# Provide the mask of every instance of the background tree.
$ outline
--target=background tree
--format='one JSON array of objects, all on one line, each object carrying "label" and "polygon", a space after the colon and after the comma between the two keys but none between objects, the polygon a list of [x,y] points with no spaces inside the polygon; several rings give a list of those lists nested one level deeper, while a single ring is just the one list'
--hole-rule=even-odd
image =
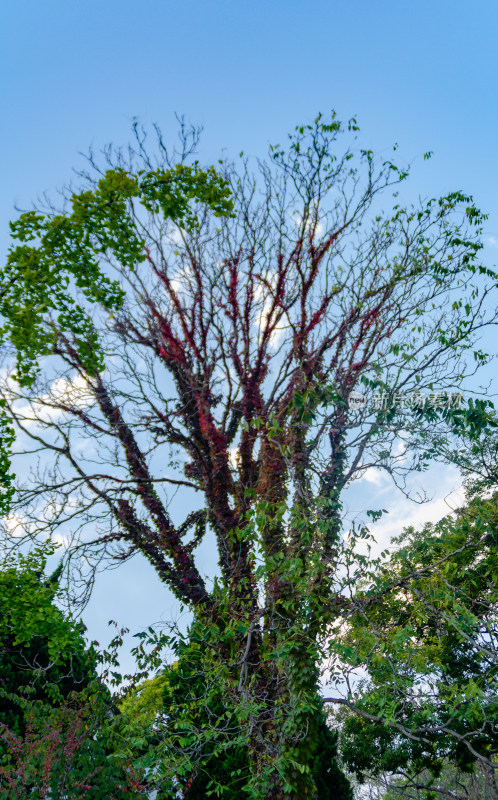
[{"label": "background tree", "polygon": [[385,774],[376,779],[373,791],[384,800],[408,800],[412,798],[419,800],[446,798],[457,800],[495,800],[496,792],[493,783],[493,779],[488,770],[481,764],[476,764],[474,769],[467,771],[459,770],[453,763],[441,764],[441,770],[438,776],[427,770],[412,776],[408,774],[402,775]]},{"label": "background tree", "polygon": [[53,549],[42,548],[15,559],[6,557],[0,572],[0,715],[2,723],[16,733],[23,733],[25,728],[23,706],[31,700],[59,702],[72,691],[82,691],[96,675],[96,654],[86,647],[81,624],[72,623],[65,618],[53,600],[58,591],[56,573],[52,578],[42,579],[46,556],[53,553]]},{"label": "background tree", "polygon": [[[244,790],[254,799],[317,797],[312,773],[321,704],[317,679],[331,624],[351,606],[346,596],[364,562],[341,547],[342,495],[345,485],[373,465],[386,469],[403,488],[407,474],[438,454],[440,439],[476,422],[487,428],[493,421],[473,408],[453,409],[448,394],[486,356],[473,345],[478,330],[495,315],[487,300],[497,278],[477,261],[482,214],[460,191],[404,209],[396,199],[389,214],[381,211],[408,175],[388,160],[378,165],[371,151],[339,148],[341,134],[357,130],[354,120],[345,129],[334,116],[296,129],[287,148],[275,147],[256,177],[244,161],[239,169],[223,164],[223,178],[196,165],[174,165],[159,137],[159,163],[153,163],[137,128],[137,146],[126,154],[106,150],[107,164],[86,176],[86,189],[73,195],[65,211],[27,212],[13,225],[14,245],[2,280],[23,271],[23,281],[11,284],[3,308],[9,334],[19,353],[17,377],[31,389],[5,388],[13,421],[37,451],[48,456],[45,473],[31,481],[19,500],[33,536],[73,522],[67,563],[85,583],[87,564],[144,554],[164,582],[200,621],[212,666],[225,676],[224,688],[248,742],[251,776]],[[217,543],[219,572],[217,592],[206,583],[193,552],[205,535]],[[33,272],[44,268],[58,306],[45,299],[41,315],[33,321],[31,312],[39,307]],[[411,411],[396,401],[409,394],[416,407],[422,390],[438,392],[434,419],[421,407]],[[169,509],[171,494],[181,488],[190,512],[177,521]],[[357,387],[383,398],[355,410],[347,402]],[[47,357],[42,375],[33,381],[33,340]],[[82,446],[82,436],[98,446],[98,457]],[[39,511],[44,502],[56,510],[49,521]]]},{"label": "background tree", "polygon": [[0,404],[0,513],[5,514],[9,509],[11,500],[14,493],[13,481],[15,478],[11,470],[10,453],[12,444],[15,438],[15,433],[10,418],[4,413],[4,408]]},{"label": "background tree", "polygon": [[142,785],[128,763],[114,760],[106,746],[106,732],[112,707],[110,691],[99,681],[97,674],[97,653],[84,641],[82,625],[65,617],[54,601],[58,590],[56,573],[49,579],[42,577],[46,559],[54,550],[44,547],[32,552],[29,556],[6,559],[0,571],[0,794],[6,800],[23,800],[27,796],[44,800],[48,794],[56,800],[109,796],[121,800],[136,796]]},{"label": "background tree", "polygon": [[[368,670],[369,680],[350,688],[349,698],[340,702],[357,713],[347,715],[343,730],[343,757],[360,779],[385,773],[403,776],[394,785],[415,791],[428,786],[422,797],[451,796],[444,782],[451,775],[474,772],[476,765],[486,780],[490,796],[498,797],[495,771],[498,767],[498,639],[497,592],[498,560],[497,495],[486,499],[474,498],[465,508],[434,525],[428,524],[419,532],[409,527],[397,541],[399,548],[383,565],[374,583],[357,593],[357,611],[351,618],[342,653],[351,665],[360,663]],[[396,589],[378,604],[375,593],[388,582]],[[466,795],[463,787],[454,797]]]}]

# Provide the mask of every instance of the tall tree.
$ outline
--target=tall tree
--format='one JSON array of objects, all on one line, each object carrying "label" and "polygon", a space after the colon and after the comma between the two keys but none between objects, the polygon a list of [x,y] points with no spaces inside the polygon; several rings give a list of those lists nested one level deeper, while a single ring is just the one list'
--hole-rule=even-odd
[{"label": "tall tree", "polygon": [[[176,165],[159,137],[159,163],[152,161],[139,128],[136,147],[126,154],[105,150],[106,164],[86,176],[86,188],[71,196],[65,211],[28,212],[13,224],[14,245],[2,280],[20,271],[24,279],[10,284],[2,309],[11,338],[19,353],[17,377],[30,390],[8,386],[6,395],[15,424],[45,458],[45,474],[29,483],[19,500],[32,535],[73,522],[67,562],[86,580],[87,564],[144,554],[161,579],[202,624],[206,651],[244,731],[251,768],[245,791],[252,798],[317,798],[312,770],[321,702],[317,679],[330,625],[347,609],[340,562],[352,554],[341,548],[342,496],[345,486],[372,464],[385,469],[401,486],[410,470],[420,469],[439,452],[440,436],[457,434],[465,425],[490,425],[483,409],[453,407],[450,395],[463,376],[486,358],[473,344],[480,327],[495,316],[486,303],[497,277],[478,263],[481,214],[469,197],[457,191],[404,209],[395,197],[408,172],[359,148],[339,149],[342,134],[355,136],[357,124],[318,117],[313,124],[298,127],[286,147],[272,147],[269,161],[253,175],[247,162],[220,165],[220,174],[185,162]],[[194,550],[208,536],[219,551],[215,586],[204,578]],[[181,518],[168,507],[176,491],[183,491],[188,512]],[[33,341],[46,357],[42,373],[33,381]],[[40,303],[34,277],[41,268],[49,286]],[[358,388],[367,394],[367,403],[352,404]],[[424,390],[433,394],[431,410],[420,399]],[[44,502],[52,507],[51,520],[39,512]]]}]

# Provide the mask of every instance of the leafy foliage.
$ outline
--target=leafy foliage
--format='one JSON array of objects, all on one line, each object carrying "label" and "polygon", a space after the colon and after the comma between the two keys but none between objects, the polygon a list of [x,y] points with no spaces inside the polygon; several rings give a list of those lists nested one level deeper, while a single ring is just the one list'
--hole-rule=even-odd
[{"label": "leafy foliage", "polygon": [[[186,634],[167,637],[144,634],[144,638],[157,646],[169,644],[177,657],[172,666],[128,692],[120,703],[120,715],[115,719],[113,727],[115,746],[122,757],[130,758],[137,770],[150,774],[152,785],[158,788],[160,800],[172,800],[180,788],[189,800],[204,800],[210,796],[236,800],[247,796],[247,785],[250,779],[250,765],[246,728],[240,716],[241,710],[233,693],[227,671],[220,662],[216,668],[206,641],[207,633],[199,623],[194,623]],[[324,715],[320,708],[310,767],[319,800],[352,800],[351,789],[337,762],[337,734],[327,727]]]},{"label": "leafy foliage", "polygon": [[5,556],[0,574],[0,674],[1,688],[0,711],[2,722],[18,734],[23,732],[23,705],[31,700],[58,703],[72,691],[82,691],[95,676],[96,664],[95,652],[86,648],[81,626],[64,617],[54,602],[58,589],[56,575],[46,580],[42,578],[47,556],[54,552],[53,548],[43,547],[32,551],[29,555]]},{"label": "leafy foliage", "polygon": [[[171,674],[172,704],[198,671],[186,707],[175,705],[178,780],[189,779],[198,765],[208,763],[212,781],[221,760],[230,771],[244,752],[245,788],[251,800],[315,800],[318,790],[317,743],[324,732],[319,689],[320,666],[336,625],[338,645],[345,618],[357,627],[358,664],[369,658],[368,632],[356,622],[359,599],[351,596],[369,565],[343,540],[343,495],[348,484],[371,466],[386,470],[403,488],[407,473],[425,468],[433,457],[450,457],[442,442],[466,435],[479,436],[495,423],[487,407],[468,403],[463,413],[398,408],[399,392],[436,390],[444,396],[488,357],[475,344],[480,328],[497,317],[486,301],[496,287],[496,274],[479,263],[483,217],[469,196],[457,191],[404,208],[395,195],[409,171],[354,145],[340,150],[341,136],[355,136],[355,120],[345,126],[333,115],[296,128],[286,147],[275,146],[255,177],[247,165],[221,164],[223,174],[194,165],[152,167],[141,140],[127,167],[106,150],[107,162],[61,212],[29,212],[13,224],[14,245],[2,277],[4,330],[18,352],[18,388],[4,391],[13,421],[50,459],[50,470],[28,484],[15,500],[31,516],[33,537],[73,520],[76,501],[80,523],[65,563],[80,580],[108,558],[114,563],[141,553],[200,625],[201,647],[190,649],[181,686]],[[382,721],[398,714],[396,689],[414,687],[417,669],[427,679],[436,657],[424,644],[411,660],[405,643],[439,621],[421,610],[385,638],[400,655],[397,681],[372,654],[372,670],[395,694],[381,693]],[[365,602],[388,632],[405,577],[376,582],[379,604],[369,595]],[[465,605],[457,592],[453,607],[439,571],[412,576],[411,586],[447,604],[453,622]],[[204,538],[217,546],[218,580],[206,581],[195,553]],[[169,492],[184,490],[186,514],[177,521],[171,515]],[[82,436],[98,444],[100,465],[80,447]],[[364,389],[370,401],[358,410],[349,404],[352,391]],[[407,723],[423,726],[424,711],[407,711]],[[58,502],[57,520],[47,520],[42,504]],[[379,391],[388,396],[388,406],[379,409],[371,400]],[[464,620],[471,639],[476,608]],[[84,386],[84,398],[72,389]]]},{"label": "leafy foliage", "polygon": [[49,792],[54,800],[98,799],[104,795],[121,800],[135,798],[141,786],[138,776],[124,764],[111,759],[106,742],[106,731],[111,704],[110,692],[98,681],[96,672],[97,658],[94,650],[86,646],[81,625],[64,616],[53,600],[58,591],[56,574],[47,580],[43,578],[46,557],[54,552],[52,548],[43,547],[25,556],[7,558],[0,573],[0,793],[5,800],[23,800],[27,796],[44,800]]},{"label": "leafy foliage", "polygon": [[348,714],[344,727],[343,753],[348,765],[359,775],[403,772],[415,775],[425,770],[437,777],[448,762],[465,771],[472,770],[476,760],[492,771],[497,755],[496,727],[498,723],[498,629],[497,625],[498,531],[498,496],[494,495],[488,499],[474,498],[467,507],[435,524],[428,524],[419,532],[409,527],[398,540],[399,549],[385,564],[376,582],[358,594],[358,611],[351,617],[346,638],[354,661],[365,664],[371,679],[350,703],[360,714]]},{"label": "leafy foliage", "polygon": [[5,412],[5,401],[0,398],[0,514],[4,514],[8,511],[14,492],[13,481],[15,477],[11,470],[11,462],[10,457],[11,447],[15,437],[15,432],[11,420]]},{"label": "leafy foliage", "polygon": [[74,288],[80,289],[85,298],[111,312],[119,308],[123,302],[124,294],[118,283],[107,276],[101,265],[101,257],[111,251],[125,269],[133,270],[138,263],[146,259],[145,241],[138,231],[136,223],[137,203],[151,214],[161,212],[165,218],[177,221],[180,227],[195,228],[199,223],[190,201],[197,200],[207,205],[215,215],[229,214],[233,207],[228,186],[211,167],[204,171],[196,165],[190,167],[178,164],[173,170],[141,171],[133,176],[120,169],[109,170],[99,181],[95,190],[82,192],[71,197],[71,212],[46,216],[34,211],[25,212],[11,225],[12,237],[19,243],[12,248],[0,277],[3,290],[0,296],[0,315],[4,321],[2,333],[10,339],[18,354],[17,374],[20,385],[29,385],[34,379],[34,369],[40,357],[52,352],[57,337],[53,329],[45,324],[46,314],[53,310],[60,329],[73,334],[82,364],[90,375],[103,368],[102,356],[90,315],[74,298]]}]

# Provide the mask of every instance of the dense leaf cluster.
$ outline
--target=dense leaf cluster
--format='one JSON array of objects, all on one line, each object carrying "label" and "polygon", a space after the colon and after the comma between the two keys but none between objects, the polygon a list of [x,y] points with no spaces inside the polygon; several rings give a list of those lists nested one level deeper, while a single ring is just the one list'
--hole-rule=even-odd
[{"label": "dense leaf cluster", "polygon": [[5,558],[0,571],[0,795],[7,800],[23,800],[28,796],[34,800],[44,800],[48,795],[55,800],[97,800],[105,796],[118,800],[136,798],[141,786],[138,776],[127,764],[113,758],[109,749],[106,730],[111,723],[112,703],[109,691],[98,681],[96,652],[85,643],[82,625],[64,616],[54,601],[58,590],[56,573],[49,579],[43,577],[46,556],[53,552],[48,548],[41,548],[25,557]]},{"label": "dense leaf cluster", "polygon": [[33,382],[39,358],[52,352],[57,338],[54,328],[46,325],[47,312],[54,312],[60,329],[73,336],[84,367],[90,375],[104,366],[91,315],[76,298],[75,290],[79,289],[91,304],[98,304],[109,313],[118,309],[123,301],[124,293],[118,282],[106,275],[101,261],[110,252],[125,270],[132,270],[147,257],[144,238],[137,223],[141,213],[161,213],[181,226],[192,230],[198,223],[194,201],[204,204],[216,215],[231,214],[233,206],[227,184],[212,168],[202,169],[196,164],[190,166],[178,165],[173,170],[140,171],[134,176],[121,169],[108,170],[93,190],[71,195],[71,210],[64,214],[53,213],[46,215],[30,210],[11,223],[12,238],[18,243],[10,249],[6,264],[0,272],[0,316],[3,322],[1,331],[13,344],[17,353],[17,378],[23,386]]},{"label": "dense leaf cluster", "polygon": [[[467,507],[435,524],[427,524],[419,531],[409,527],[398,540],[399,549],[384,566],[374,584],[359,596],[361,611],[353,616],[346,638],[350,649],[349,656],[367,665],[370,680],[354,703],[360,715],[348,714],[344,727],[343,752],[348,764],[359,776],[408,770],[413,774],[429,769],[436,776],[449,761],[464,771],[471,770],[477,760],[491,765],[497,758],[498,694],[498,497],[494,495],[487,499],[475,498]],[[383,593],[387,586],[392,587],[388,597]]]}]

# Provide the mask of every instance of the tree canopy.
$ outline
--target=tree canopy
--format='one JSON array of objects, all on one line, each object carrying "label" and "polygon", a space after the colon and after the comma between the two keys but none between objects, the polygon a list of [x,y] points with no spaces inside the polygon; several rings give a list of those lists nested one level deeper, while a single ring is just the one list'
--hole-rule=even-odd
[{"label": "tree canopy", "polygon": [[14,732],[20,732],[23,727],[22,702],[34,699],[57,702],[71,691],[83,689],[95,674],[96,661],[91,649],[86,648],[80,625],[67,620],[53,601],[58,590],[56,573],[52,578],[42,579],[45,561],[50,549],[42,548],[31,552],[28,556],[6,557],[0,572],[0,655],[1,689],[0,712],[2,723],[8,725]]},{"label": "tree canopy", "polygon": [[23,800],[27,796],[45,800],[48,791],[54,800],[96,799],[105,795],[121,800],[136,797],[141,785],[137,774],[124,762],[114,759],[106,744],[106,729],[110,724],[112,704],[110,692],[99,679],[97,652],[84,640],[82,624],[65,617],[54,601],[58,591],[57,572],[47,578],[43,574],[47,557],[53,554],[53,548],[41,547],[26,556],[6,557],[0,570],[0,794],[6,800]]},{"label": "tree canopy", "polygon": [[[105,150],[103,165],[92,159],[82,188],[69,197],[66,209],[27,212],[11,226],[15,241],[1,277],[4,329],[18,354],[16,374],[5,383],[5,401],[12,421],[40,458],[40,474],[31,476],[17,496],[28,537],[64,530],[69,538],[65,565],[74,585],[91,585],[92,571],[106,559],[114,563],[141,554],[191,613],[203,634],[203,671],[221,676],[223,697],[245,744],[249,768],[243,791],[253,800],[318,798],[319,780],[314,770],[321,727],[320,670],[333,627],[356,610],[355,588],[366,567],[353,538],[344,539],[343,498],[347,485],[373,466],[384,470],[406,491],[406,476],[437,458],[451,459],[446,441],[490,432],[497,424],[486,402],[453,402],[462,380],[488,358],[475,342],[482,327],[496,318],[489,296],[496,288],[496,274],[478,261],[483,216],[469,196],[459,191],[404,207],[398,197],[409,171],[356,145],[357,122],[342,125],[334,115],[297,128],[285,147],[275,146],[256,174],[246,160],[203,170],[184,147],[184,162],[176,163],[159,138],[158,162],[154,164],[139,129],[135,150]],[[194,552],[203,539],[211,541],[218,554],[218,571],[206,578]],[[396,584],[384,590],[387,617],[396,603]],[[185,498],[180,512],[171,501],[179,489]],[[341,148],[342,136],[354,137],[350,145]],[[202,734],[208,742],[213,733],[207,725]]]},{"label": "tree canopy", "polygon": [[[396,540],[399,547],[377,572],[376,581],[357,593],[357,611],[351,618],[343,653],[351,664],[360,663],[368,669],[369,683],[356,685],[356,695],[343,702],[348,707],[356,706],[356,713],[348,716],[344,728],[343,753],[350,766],[360,777],[384,772],[399,773],[414,780],[422,772],[438,778],[445,764],[450,763],[464,771],[471,771],[476,763],[492,771],[498,756],[496,733],[498,717],[497,579],[498,575],[497,499],[495,495],[487,499],[475,498],[455,515],[447,517],[435,524],[427,524],[419,532],[410,527]],[[376,598],[386,583],[396,587],[380,604]]]}]

